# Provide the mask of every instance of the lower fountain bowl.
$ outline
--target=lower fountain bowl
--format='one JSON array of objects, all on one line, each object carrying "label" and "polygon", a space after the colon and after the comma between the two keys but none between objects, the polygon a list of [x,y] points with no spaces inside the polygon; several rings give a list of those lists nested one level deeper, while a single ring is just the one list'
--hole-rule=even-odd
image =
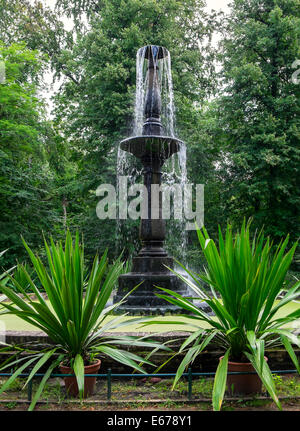
[{"label": "lower fountain bowl", "polygon": [[140,159],[151,156],[156,157],[162,160],[165,160],[172,156],[173,154],[178,152],[183,142],[178,139],[173,137],[163,136],[141,135],[143,136],[136,136],[125,139],[121,141],[120,146],[122,150],[129,152],[136,157]]}]

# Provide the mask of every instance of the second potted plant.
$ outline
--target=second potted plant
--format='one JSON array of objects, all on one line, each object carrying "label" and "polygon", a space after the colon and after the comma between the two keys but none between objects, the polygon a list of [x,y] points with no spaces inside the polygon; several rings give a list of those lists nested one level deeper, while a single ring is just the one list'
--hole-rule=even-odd
[{"label": "second potted plant", "polygon": [[[229,225],[224,238],[219,228],[219,248],[209,236],[205,228],[197,230],[200,245],[206,260],[206,268],[204,274],[196,274],[181,265],[189,276],[184,276],[176,271],[177,276],[187,284],[197,296],[197,299],[204,302],[212,309],[214,316],[210,315],[191,301],[170,290],[161,288],[157,295],[173,304],[190,312],[193,316],[192,324],[198,327],[183,343],[178,353],[185,355],[178,368],[173,387],[174,387],[184,371],[206,347],[212,341],[224,351],[216,371],[213,390],[213,410],[220,410],[227,384],[229,391],[247,393],[260,391],[262,382],[277,406],[282,407],[276,394],[274,381],[265,356],[265,349],[283,346],[300,374],[300,366],[291,344],[300,347],[300,340],[286,325],[300,317],[300,308],[281,316],[276,313],[299,295],[299,281],[285,289],[284,296],[281,296],[287,272],[291,264],[296,247],[296,242],[287,252],[288,236],[272,253],[272,244],[268,238],[264,239],[263,231],[251,241],[250,236],[250,223],[244,223],[240,231],[234,236]],[[257,374],[239,375],[226,376],[228,372],[250,372]],[[210,287],[211,295],[203,286],[203,282]],[[203,323],[210,327],[203,329]],[[159,323],[155,321],[144,324]]]}]

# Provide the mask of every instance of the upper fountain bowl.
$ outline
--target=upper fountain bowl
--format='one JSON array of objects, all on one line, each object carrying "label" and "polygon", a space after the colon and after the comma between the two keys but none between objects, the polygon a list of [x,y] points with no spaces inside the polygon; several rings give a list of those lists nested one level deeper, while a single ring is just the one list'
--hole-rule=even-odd
[{"label": "upper fountain bowl", "polygon": [[167,159],[180,150],[181,145],[184,145],[182,141],[174,137],[164,136],[143,135],[141,136],[135,136],[122,140],[120,144],[121,149],[125,151],[129,152],[139,159],[148,158],[148,157],[153,158],[159,159],[163,161]]}]

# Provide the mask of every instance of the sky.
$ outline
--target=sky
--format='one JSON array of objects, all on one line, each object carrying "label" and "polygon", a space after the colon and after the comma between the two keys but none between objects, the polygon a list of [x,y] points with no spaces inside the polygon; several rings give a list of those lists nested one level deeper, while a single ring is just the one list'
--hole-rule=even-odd
[{"label": "sky", "polygon": [[210,9],[219,10],[227,11],[228,9],[228,5],[230,1],[231,0],[206,0],[207,5],[207,9],[212,10]]}]

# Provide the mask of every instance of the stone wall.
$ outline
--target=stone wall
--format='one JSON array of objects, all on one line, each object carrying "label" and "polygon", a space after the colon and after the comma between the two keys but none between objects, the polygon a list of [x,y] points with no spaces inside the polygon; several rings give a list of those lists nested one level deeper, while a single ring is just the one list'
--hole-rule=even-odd
[{"label": "stone wall", "polygon": [[[219,358],[223,353],[215,345],[211,344],[195,360],[192,366],[192,372],[214,372],[218,364]],[[27,343],[34,343],[34,348],[41,348],[44,343],[50,343],[48,337],[43,332],[26,332],[8,331],[6,335],[6,342],[13,345]],[[268,364],[272,370],[290,370],[295,368],[287,352],[283,349],[276,349],[265,352],[268,359]],[[157,335],[151,338],[164,343],[168,341],[168,345],[176,352],[181,344],[188,334],[180,332],[176,333],[172,332]],[[115,373],[131,373],[132,369],[121,364],[109,358],[103,358],[100,373],[106,373],[109,367]],[[176,372],[177,368],[183,357],[182,355],[176,355],[160,372],[172,373]],[[161,351],[154,354],[150,359],[157,366],[161,364],[167,360],[170,354],[163,351]],[[145,356],[149,351],[132,346],[129,350],[141,356]],[[145,366],[144,369],[150,373],[154,371],[156,367]],[[0,364],[8,354],[0,354]],[[108,333],[105,335],[125,335],[125,333]],[[300,359],[300,350],[296,350],[296,354]],[[138,335],[135,333],[126,333],[126,335]],[[137,333],[140,337],[147,334]]]}]

